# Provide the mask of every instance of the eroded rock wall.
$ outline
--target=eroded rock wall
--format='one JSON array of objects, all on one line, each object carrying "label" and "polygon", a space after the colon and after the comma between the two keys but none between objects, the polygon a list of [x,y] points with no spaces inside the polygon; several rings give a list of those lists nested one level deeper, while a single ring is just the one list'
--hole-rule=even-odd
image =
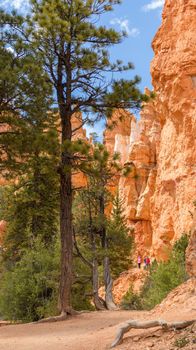
[{"label": "eroded rock wall", "polygon": [[[195,0],[165,0],[162,24],[155,37],[152,44],[155,55],[151,65],[152,81],[156,95],[156,98],[145,106],[141,113],[141,118],[139,122],[132,116],[129,143],[125,148],[123,140],[121,149],[119,145],[120,136],[116,137],[112,136],[114,144],[111,149],[120,149],[123,154],[123,161],[129,163],[132,167],[132,171],[128,177],[120,177],[119,187],[125,202],[125,210],[129,225],[134,227],[137,250],[140,255],[149,254],[158,260],[166,259],[173,244],[184,232],[189,232],[192,224],[193,203],[196,199],[196,58],[196,5]],[[106,141],[110,139],[109,130]]]},{"label": "eroded rock wall", "polygon": [[192,222],[193,203],[196,198],[196,86],[194,82],[196,75],[196,4],[194,0],[166,0],[163,15],[163,19],[162,24],[155,37],[152,44],[155,55],[151,66],[152,80],[157,97],[156,119],[160,121],[161,125],[160,142],[159,149],[157,153],[157,174],[154,195],[152,199],[152,221],[153,237],[152,246],[156,257],[163,257],[167,255],[168,249],[181,235],[182,233],[190,230]]}]

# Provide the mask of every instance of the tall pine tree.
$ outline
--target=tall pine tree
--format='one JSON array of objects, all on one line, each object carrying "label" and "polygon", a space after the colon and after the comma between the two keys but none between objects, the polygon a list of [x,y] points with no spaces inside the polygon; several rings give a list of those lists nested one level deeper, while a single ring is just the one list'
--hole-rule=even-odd
[{"label": "tall pine tree", "polygon": [[11,17],[0,12],[1,33],[0,48],[1,56],[0,89],[1,93],[0,104],[0,173],[11,183],[6,207],[4,211],[4,217],[8,222],[8,232],[6,238],[6,255],[13,260],[18,260],[22,247],[28,246],[27,238],[40,236],[43,242],[47,243],[51,242],[58,231],[58,214],[59,188],[57,172],[57,166],[59,159],[59,141],[56,127],[57,119],[56,115],[50,111],[52,100],[51,96],[52,92],[51,85],[47,83],[47,76],[36,56],[31,53],[20,41],[20,36],[14,31],[9,31],[8,24],[20,26],[23,20],[20,16]]},{"label": "tall pine tree", "polygon": [[61,242],[61,268],[60,291],[60,309],[62,318],[72,313],[71,297],[73,245],[72,214],[72,190],[71,173],[75,163],[78,159],[78,154],[73,153],[72,144],[72,135],[76,130],[72,130],[71,123],[73,117],[79,111],[84,112],[82,124],[89,122],[93,123],[104,115],[111,115],[113,108],[130,108],[140,107],[143,97],[136,86],[140,79],[136,77],[132,80],[114,80],[113,74],[134,68],[129,62],[126,66],[119,60],[115,63],[111,62],[108,49],[113,45],[120,43],[124,35],[106,27],[98,25],[98,21],[103,14],[113,10],[114,5],[119,4],[121,0],[31,0],[32,10],[31,16],[24,20],[19,27],[12,25],[12,29],[20,34],[20,39],[39,60],[49,77],[49,81],[53,88],[61,122],[61,139],[62,147],[58,172],[60,176],[60,220]]}]

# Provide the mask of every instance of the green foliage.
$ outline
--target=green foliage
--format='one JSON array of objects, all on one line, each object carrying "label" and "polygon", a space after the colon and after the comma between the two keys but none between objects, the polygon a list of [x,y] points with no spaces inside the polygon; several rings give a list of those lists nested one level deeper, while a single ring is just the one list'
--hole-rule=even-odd
[{"label": "green foliage", "polygon": [[180,338],[179,338],[175,340],[174,345],[175,346],[178,348],[183,348],[184,347],[189,343],[189,339],[188,339],[184,337]]},{"label": "green foliage", "polygon": [[49,246],[55,241],[58,231],[58,185],[56,177],[49,167],[48,169],[45,167],[40,169],[39,174],[35,175],[34,173],[24,180],[22,178],[18,185],[8,186],[6,192],[4,190],[4,205],[1,205],[2,219],[6,220],[8,223],[6,234],[3,244],[4,250],[4,259],[13,262],[19,259],[22,253],[22,249],[27,248],[31,249],[35,239],[39,237],[42,242]]},{"label": "green foliage", "polygon": [[[84,279],[84,275],[88,282],[84,284],[83,293],[80,298],[81,301],[84,294],[92,294],[92,284],[91,280],[92,270],[92,266],[94,259],[98,263],[99,269],[99,280],[103,281],[103,260],[105,256],[109,257],[112,276],[114,278],[118,277],[121,272],[127,269],[131,266],[131,251],[133,247],[133,239],[129,229],[127,226],[124,214],[123,203],[118,192],[113,201],[113,210],[111,216],[106,216],[105,211],[100,213],[100,200],[103,200],[105,210],[106,203],[111,205],[111,195],[106,187],[110,182],[115,173],[110,166],[111,159],[109,159],[108,153],[104,152],[104,146],[99,144],[95,150],[95,161],[91,164],[90,175],[88,178],[88,187],[79,191],[75,197],[73,210],[74,224],[78,248],[83,257],[87,262],[85,274],[85,263],[80,263],[82,268],[77,271],[78,279],[78,286],[75,290],[77,294]],[[107,249],[102,243],[102,230],[104,226],[107,243]],[[78,270],[79,257],[74,259],[78,261],[76,265]]]},{"label": "green foliage", "polygon": [[111,270],[113,278],[116,278],[123,271],[127,270],[131,267],[132,263],[131,259],[131,255],[133,248],[133,237],[132,233],[128,227],[126,221],[124,214],[123,200],[120,196],[118,190],[113,201],[113,207],[111,216],[108,220],[107,231],[107,236],[109,244],[109,254],[111,266]]},{"label": "green foliage", "polygon": [[[3,48],[8,58],[12,60],[13,52],[20,53],[27,53],[21,57],[21,64],[28,73],[30,68],[31,76],[38,81],[41,79],[41,85],[49,89],[53,86],[54,92],[53,96],[57,102],[61,118],[65,118],[62,107],[62,102],[65,103],[69,97],[71,104],[71,115],[80,111],[84,111],[87,122],[93,123],[104,115],[110,115],[113,108],[140,108],[142,100],[146,100],[147,96],[143,95],[138,88],[139,76],[129,80],[114,80],[113,74],[134,69],[134,65],[129,62],[125,65],[120,59],[113,63],[110,59],[109,47],[120,43],[127,34],[99,24],[99,17],[112,10],[116,4],[120,4],[119,0],[86,1],[76,0],[69,2],[58,0],[31,0],[31,16],[23,17],[12,14],[0,13],[0,23],[2,30],[2,37],[7,46]],[[4,76],[10,85],[14,90],[14,82],[17,83],[17,72],[9,76],[6,68]],[[70,97],[69,95],[68,83],[72,92]],[[27,84],[19,79],[22,85]],[[27,88],[33,91],[30,84]],[[9,46],[9,51],[5,49]]]},{"label": "green foliage", "polygon": [[132,287],[131,287],[128,292],[124,295],[122,301],[121,300],[121,305],[122,309],[127,310],[142,310],[143,308],[141,298],[138,293],[134,293]]},{"label": "green foliage", "polygon": [[183,234],[181,238],[175,243],[171,254],[169,260],[166,262],[161,262],[158,264],[155,260],[152,264],[150,269],[150,273],[145,282],[140,294],[133,294],[132,290],[128,292],[125,296],[122,301],[122,306],[126,308],[132,307],[133,304],[138,306],[138,309],[151,309],[162,301],[166,297],[168,293],[186,280],[187,276],[185,268],[185,253],[188,243],[189,235]]},{"label": "green foliage", "polygon": [[[89,310],[93,312],[94,308],[92,304],[92,276],[91,270],[88,265],[87,265],[78,257],[74,257],[74,280],[72,288],[72,304],[74,309],[80,311],[85,310]],[[85,251],[85,247],[80,245],[80,250],[85,257],[85,253],[89,254],[87,253],[89,252]]]},{"label": "green foliage", "polygon": [[57,312],[56,308],[57,300],[59,263],[59,245],[57,244],[55,250],[54,248],[48,249],[44,245],[38,238],[34,243],[34,245],[31,250],[28,249],[24,250],[21,260],[14,265],[10,270],[4,271],[1,277],[0,292],[0,314],[5,319],[16,321],[19,320],[25,322],[35,321],[39,319],[55,313]]},{"label": "green foliage", "polygon": [[144,309],[150,309],[161,302],[165,298],[169,292],[187,279],[187,276],[185,268],[185,253],[188,243],[188,235],[183,234],[181,238],[176,242],[174,246],[170,257],[167,262],[154,263],[151,268],[149,277],[148,277],[141,294],[142,301]]},{"label": "green foliage", "polygon": [[2,219],[5,206],[5,198],[6,186],[0,186],[0,217],[2,221]]}]

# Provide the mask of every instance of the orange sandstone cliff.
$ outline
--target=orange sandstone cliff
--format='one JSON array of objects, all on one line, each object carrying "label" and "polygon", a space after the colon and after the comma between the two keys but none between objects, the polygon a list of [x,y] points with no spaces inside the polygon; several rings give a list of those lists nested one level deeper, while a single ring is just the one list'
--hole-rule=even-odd
[{"label": "orange sandstone cliff", "polygon": [[154,195],[152,199],[152,220],[153,236],[152,247],[156,257],[164,256],[171,244],[182,235],[183,232],[187,232],[191,229],[192,221],[192,217],[191,212],[195,211],[193,203],[196,198],[196,87],[195,81],[196,77],[196,22],[195,18],[196,10],[196,4],[194,0],[166,0],[163,15],[163,22],[152,43],[155,54],[151,67],[153,85],[157,96],[157,118],[161,124],[160,142],[159,149],[157,156],[157,174]]},{"label": "orange sandstone cliff", "polygon": [[[162,24],[155,37],[152,44],[155,55],[151,65],[152,81],[156,95],[155,99],[145,105],[141,113],[141,117],[138,122],[132,115],[129,119],[131,123],[129,136],[126,122],[122,126],[123,120],[110,134],[110,130],[105,131],[105,143],[109,150],[116,150],[121,154],[122,162],[131,164],[132,172],[126,177],[120,177],[119,188],[124,201],[125,210],[129,225],[134,228],[137,251],[142,255],[147,254],[158,260],[166,259],[173,244],[184,232],[188,233],[191,228],[193,219],[191,214],[194,210],[193,203],[196,199],[196,69],[196,23],[195,19],[196,5],[195,0],[166,0],[163,12],[163,19]],[[118,120],[118,115],[113,116]]]}]

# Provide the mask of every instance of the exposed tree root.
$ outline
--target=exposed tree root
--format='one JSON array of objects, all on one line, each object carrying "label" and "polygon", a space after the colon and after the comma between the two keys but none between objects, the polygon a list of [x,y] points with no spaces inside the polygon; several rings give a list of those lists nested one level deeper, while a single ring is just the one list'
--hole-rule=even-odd
[{"label": "exposed tree root", "polygon": [[68,316],[74,316],[80,314],[81,312],[76,311],[72,309],[70,309],[70,310],[66,312],[62,312],[61,314],[57,316],[53,316],[46,318],[40,320],[35,322],[36,323],[49,323],[62,321],[66,320]]},{"label": "exposed tree root", "polygon": [[97,295],[95,295],[94,298],[93,302],[94,302],[95,307],[97,311],[102,311],[107,310],[105,301],[100,297]]},{"label": "exposed tree root", "polygon": [[138,329],[144,329],[158,327],[162,327],[162,329],[167,330],[173,329],[176,330],[185,328],[191,325],[196,322],[196,320],[185,321],[179,322],[174,322],[170,323],[164,320],[160,320],[144,321],[132,320],[128,320],[127,322],[121,325],[119,329],[116,337],[113,343],[112,342],[111,348],[112,348],[122,343],[123,338],[124,334],[128,332],[129,330],[133,328]]}]

